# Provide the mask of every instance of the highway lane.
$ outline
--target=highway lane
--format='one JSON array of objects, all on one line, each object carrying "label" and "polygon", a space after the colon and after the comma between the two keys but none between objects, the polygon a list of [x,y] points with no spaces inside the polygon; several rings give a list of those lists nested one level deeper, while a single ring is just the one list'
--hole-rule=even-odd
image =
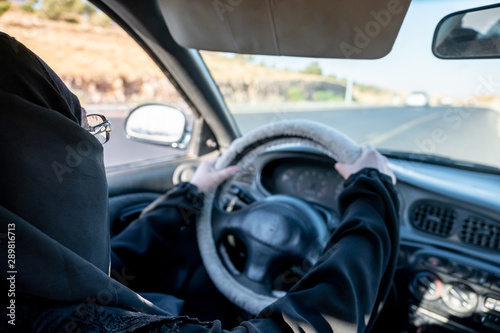
[{"label": "highway lane", "polygon": [[334,127],[348,135],[360,144],[369,143],[379,148],[428,154],[434,154],[467,161],[500,167],[500,113],[491,110],[475,108],[433,107],[420,108],[414,107],[387,107],[383,108],[352,108],[336,109],[329,111],[299,111],[287,112],[282,110],[274,113],[242,114],[236,114],[235,118],[243,133],[260,125],[271,122],[287,119],[311,119],[326,125]]},{"label": "highway lane", "polygon": [[[233,115],[243,133],[264,124],[289,119],[311,119],[336,128],[350,136],[358,143],[370,143],[380,148],[429,154],[436,154],[458,159],[500,167],[500,113],[486,109],[468,109],[449,107],[432,107],[428,108],[406,107],[351,107],[326,110],[311,110],[307,111],[280,109],[273,109],[269,112],[261,109],[254,113],[245,112]],[[141,161],[146,159],[167,156],[175,157],[183,153],[179,149],[136,142],[126,139],[123,133],[124,117],[110,117],[112,128],[111,140],[104,146],[105,164],[110,166]]]}]

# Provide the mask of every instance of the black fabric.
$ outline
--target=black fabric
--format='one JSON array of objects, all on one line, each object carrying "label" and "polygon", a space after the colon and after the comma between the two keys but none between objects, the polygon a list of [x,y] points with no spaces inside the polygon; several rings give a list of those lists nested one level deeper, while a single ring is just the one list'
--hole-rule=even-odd
[{"label": "black fabric", "polygon": [[20,333],[37,332],[41,333],[90,332],[178,332],[180,325],[193,323],[199,326],[211,327],[213,323],[202,323],[196,320],[185,317],[179,317],[152,315],[137,312],[129,311],[115,307],[103,306],[94,301],[75,304],[66,304],[36,297],[18,296],[23,299],[22,305],[17,314],[16,325],[4,330],[5,326],[0,325],[0,332]]},{"label": "black fabric", "polygon": [[[22,45],[1,33],[0,71],[1,75],[0,86],[1,111],[0,116],[0,155],[4,160],[1,171],[8,177],[0,177],[0,204],[49,236],[106,272],[109,266],[108,229],[105,218],[107,210],[107,188],[102,159],[102,147],[97,140],[80,126],[81,118],[81,108],[78,100],[42,61]],[[95,246],[89,247],[89,242]]]},{"label": "black fabric", "polygon": [[[6,274],[14,276],[16,293],[42,297],[49,300],[68,302],[84,302],[88,299],[99,298],[105,304],[154,313],[166,313],[148,303],[138,295],[109,277],[110,255],[106,174],[103,163],[102,145],[81,126],[83,112],[78,100],[50,68],[27,48],[6,34],[0,33],[0,155],[2,159],[2,176],[0,180],[0,232],[7,234],[8,227],[15,236],[15,264],[1,259],[2,290],[9,290]],[[22,299],[14,296],[3,301],[15,301],[18,309],[23,309]],[[0,244],[0,252],[6,255],[8,242],[3,240]]]},{"label": "black fabric", "polygon": [[118,281],[152,301],[144,292],[162,293],[175,296],[186,301],[179,314],[192,316],[203,320],[212,320],[216,318],[222,321],[225,327],[230,328],[236,325],[240,320],[242,312],[233,305],[216,289],[203,266],[196,241],[196,216],[200,213],[203,203],[203,195],[197,191],[195,186],[189,183],[180,183],[165,196],[166,200],[157,203],[154,209],[137,220],[111,240],[112,256],[111,277],[118,277]]},{"label": "black fabric", "polygon": [[187,277],[192,276],[197,268],[202,264],[195,241],[196,237],[195,220],[203,201],[198,198],[196,203],[188,198],[195,198],[197,193],[196,187],[188,183],[182,183],[168,194],[168,199],[157,205],[155,209],[134,222],[122,232],[113,238],[111,242],[112,252],[112,271],[124,272],[133,277],[127,281],[127,286],[138,292],[160,292],[173,295],[184,299],[186,295]]}]

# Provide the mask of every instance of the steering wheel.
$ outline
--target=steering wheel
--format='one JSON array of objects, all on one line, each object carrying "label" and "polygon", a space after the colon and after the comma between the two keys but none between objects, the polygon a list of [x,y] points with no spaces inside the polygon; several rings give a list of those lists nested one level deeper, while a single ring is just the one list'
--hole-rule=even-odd
[{"label": "steering wheel", "polygon": [[[329,237],[325,222],[315,209],[300,199],[284,195],[272,195],[256,201],[241,209],[232,211],[221,206],[219,198],[225,185],[229,184],[247,169],[254,157],[260,155],[270,147],[291,144],[311,147],[325,154],[337,162],[353,163],[361,153],[360,147],[352,140],[337,130],[318,123],[305,120],[294,120],[270,124],[259,128],[235,140],[216,162],[215,169],[221,169],[238,163],[241,171],[224,184],[206,194],[204,206],[197,224],[197,240],[204,265],[215,286],[234,304],[252,314],[256,314],[277,299],[279,295],[271,289],[271,278],[283,267],[289,267],[295,263],[309,268],[317,259],[323,250]],[[220,245],[229,242],[232,249],[244,255],[245,259],[239,266],[234,264],[229,253]]]}]

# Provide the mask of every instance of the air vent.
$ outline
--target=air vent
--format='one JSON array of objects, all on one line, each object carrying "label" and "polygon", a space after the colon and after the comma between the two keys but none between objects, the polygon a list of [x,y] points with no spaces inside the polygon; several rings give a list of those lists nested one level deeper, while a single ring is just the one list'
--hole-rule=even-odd
[{"label": "air vent", "polygon": [[433,203],[421,203],[413,207],[411,212],[410,219],[411,224],[416,228],[424,232],[430,233],[441,237],[445,237],[449,236],[453,228],[456,215],[453,210]]},{"label": "air vent", "polygon": [[472,216],[468,216],[465,220],[462,226],[462,229],[460,233],[460,238],[463,242],[478,246],[479,246],[496,250],[500,250],[500,226],[489,220],[483,218]]}]

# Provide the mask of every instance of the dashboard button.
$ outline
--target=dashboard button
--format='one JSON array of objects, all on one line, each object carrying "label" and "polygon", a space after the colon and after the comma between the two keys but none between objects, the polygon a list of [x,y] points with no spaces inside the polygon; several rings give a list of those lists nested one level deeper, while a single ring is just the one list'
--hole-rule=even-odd
[{"label": "dashboard button", "polygon": [[470,282],[482,285],[482,287],[489,288],[491,283],[491,277],[487,272],[479,270],[474,270],[467,279]]},{"label": "dashboard button", "polygon": [[497,305],[497,300],[493,299],[495,298],[488,297],[485,301],[484,305],[485,307],[486,308],[490,310],[494,310],[496,305]]},{"label": "dashboard button", "polygon": [[456,265],[454,270],[449,273],[458,278],[465,279],[469,279],[474,277],[475,273],[475,272],[472,268],[460,265]]},{"label": "dashboard button", "polygon": [[447,286],[442,296],[443,303],[452,311],[462,314],[472,313],[477,306],[479,297],[478,296],[471,287],[463,283],[457,282],[453,282]]},{"label": "dashboard button", "polygon": [[414,278],[410,286],[410,290],[417,298],[432,301],[439,299],[443,287],[443,283],[437,276],[432,273],[428,272],[419,272]]},{"label": "dashboard button", "polygon": [[494,315],[488,314],[483,318],[483,325],[490,328],[498,331],[499,329],[500,331],[500,317]]},{"label": "dashboard button", "polygon": [[431,269],[443,272],[448,272],[450,268],[449,269],[450,265],[447,260],[434,256],[430,256],[424,259],[424,264]]}]

